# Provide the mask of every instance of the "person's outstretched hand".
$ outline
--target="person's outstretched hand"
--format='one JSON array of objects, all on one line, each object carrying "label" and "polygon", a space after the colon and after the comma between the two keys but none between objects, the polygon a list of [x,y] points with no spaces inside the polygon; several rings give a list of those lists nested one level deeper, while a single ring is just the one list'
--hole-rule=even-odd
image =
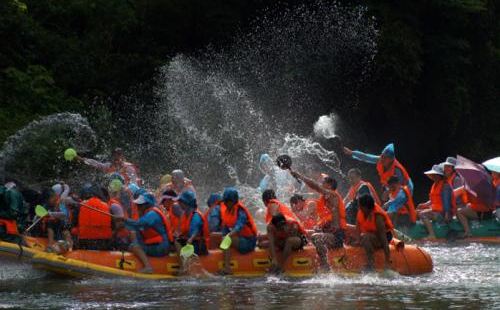
[{"label": "person's outstretched hand", "polygon": [[349,155],[347,156],[352,156],[353,151],[347,147],[343,147],[343,150],[344,154]]}]

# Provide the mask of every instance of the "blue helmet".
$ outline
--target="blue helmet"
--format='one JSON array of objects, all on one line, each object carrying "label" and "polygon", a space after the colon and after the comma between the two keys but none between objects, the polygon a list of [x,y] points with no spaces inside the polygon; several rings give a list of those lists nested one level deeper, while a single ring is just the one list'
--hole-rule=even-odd
[{"label": "blue helmet", "polygon": [[223,201],[231,201],[234,203],[238,202],[239,200],[239,195],[237,189],[233,187],[228,187],[224,189],[223,197]]}]

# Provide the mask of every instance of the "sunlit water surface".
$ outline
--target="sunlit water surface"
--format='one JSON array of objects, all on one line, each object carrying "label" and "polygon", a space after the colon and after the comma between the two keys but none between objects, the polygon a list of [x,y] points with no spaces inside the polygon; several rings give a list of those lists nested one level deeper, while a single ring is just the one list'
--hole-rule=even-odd
[{"label": "sunlit water surface", "polygon": [[424,248],[430,252],[434,260],[434,272],[428,275],[413,277],[397,276],[389,279],[378,275],[324,276],[306,279],[281,279],[272,277],[257,279],[225,279],[217,277],[200,280],[195,279],[157,282],[116,279],[71,279],[59,278],[41,271],[33,270],[29,265],[16,263],[11,260],[0,260],[0,308],[73,308],[78,309],[99,308],[169,308],[173,309],[196,308],[303,308],[314,309],[355,308],[368,309],[372,308],[411,309],[431,308],[440,309],[452,308],[489,309],[500,308],[500,247],[472,244],[468,246],[458,247],[428,245]]}]

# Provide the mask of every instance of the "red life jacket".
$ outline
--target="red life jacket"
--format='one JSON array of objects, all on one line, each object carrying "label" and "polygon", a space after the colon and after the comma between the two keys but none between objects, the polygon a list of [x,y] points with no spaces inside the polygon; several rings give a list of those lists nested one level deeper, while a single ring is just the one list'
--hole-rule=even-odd
[{"label": "red life jacket", "polygon": [[[408,214],[410,219],[411,224],[412,223],[416,223],[417,215],[413,199],[411,192],[407,186],[402,186],[401,188],[404,192],[407,198],[407,202],[406,203],[403,207],[399,209],[397,213],[401,215],[405,215]],[[398,193],[394,193],[390,192],[390,198],[393,199],[397,196]]]},{"label": "red life jacket", "polygon": [[376,168],[379,176],[380,182],[383,186],[387,186],[387,181],[388,183],[389,178],[395,175],[395,170],[396,168],[400,169],[403,175],[402,185],[408,185],[410,177],[405,168],[395,159],[394,160],[391,165],[387,170],[385,170],[380,159],[377,163]]},{"label": "red life jacket", "polygon": [[267,225],[271,222],[273,215],[271,214],[270,205],[276,205],[278,206],[277,211],[277,213],[280,213],[286,217],[297,219],[295,215],[291,209],[283,203],[276,199],[271,199],[266,206],[266,213],[265,220]]},{"label": "red life jacket", "polygon": [[238,216],[238,212],[240,209],[245,212],[248,220],[246,224],[240,231],[238,235],[242,237],[255,237],[257,234],[257,228],[254,222],[253,218],[247,209],[239,202],[230,209],[225,205],[222,201],[220,205],[221,207],[221,226],[226,227],[230,229],[236,225]]},{"label": "red life jacket", "polygon": [[381,202],[379,197],[377,193],[371,183],[366,181],[361,180],[355,185],[350,187],[350,188],[347,194],[344,199],[346,201],[352,201],[356,199],[356,196],[359,190],[362,186],[366,186],[369,188],[370,194],[373,198],[375,201],[375,203],[380,204]]},{"label": "red life jacket", "polygon": [[[316,227],[317,221],[317,219],[309,216],[310,210],[312,207],[316,208],[317,201],[314,199],[307,199],[305,202],[305,206],[303,210],[301,211],[294,212],[295,216],[299,219],[302,224],[303,227],[308,230],[312,230]],[[316,213],[316,210],[313,211]]]},{"label": "red life jacket", "polygon": [[[79,239],[84,240],[94,240],[111,239],[113,234],[111,223],[111,217],[81,205],[78,218],[78,231]],[[110,211],[109,205],[94,196],[88,200],[83,202],[84,205],[109,213]]]},{"label": "red life jacket", "polygon": [[[293,218],[288,218],[285,216],[286,221],[286,225],[295,225],[297,228],[300,234],[304,236],[307,236],[307,234],[300,222],[299,222]],[[275,233],[275,238],[279,240],[286,240],[289,236],[286,231],[282,230],[276,230]]]},{"label": "red life jacket", "polygon": [[189,233],[191,221],[194,214],[197,213],[202,219],[203,224],[201,234],[202,235],[198,234],[198,236],[193,240],[203,240],[204,242],[207,247],[210,243],[210,233],[208,223],[204,216],[197,210],[191,212],[189,216],[185,215],[187,214],[182,214],[180,228],[181,226],[181,236],[187,239],[189,238]]},{"label": "red life jacket", "polygon": [[[318,226],[321,227],[333,221],[333,214],[327,206],[325,195],[321,195],[316,204],[316,209],[318,216]],[[336,197],[338,202],[339,217],[339,223],[340,229],[346,229],[347,227],[345,207],[344,203],[340,194],[336,191],[329,191]]]},{"label": "red life jacket", "polygon": [[[444,184],[446,183],[446,180],[442,179],[434,183],[431,188],[429,195],[433,212],[441,213],[444,212],[443,204],[441,196]],[[452,206],[452,214],[456,214],[456,199],[455,199],[453,191],[452,192],[451,202]]]},{"label": "red life jacket", "polygon": [[383,216],[386,230],[387,232],[391,232],[394,228],[391,220],[385,211],[376,203],[372,213],[366,219],[360,207],[358,211],[357,216],[357,226],[361,233],[377,233],[376,220],[376,214],[379,214]]},{"label": "red life jacket", "polygon": [[172,236],[178,236],[181,232],[181,228],[180,226],[181,222],[181,218],[175,215],[175,214],[173,211],[173,205],[168,211],[168,216],[171,229],[170,228]]},{"label": "red life jacket", "polygon": [[0,226],[4,226],[7,234],[12,235],[19,235],[17,224],[16,220],[12,219],[10,219],[0,218]]},{"label": "red life jacket", "polygon": [[[163,239],[162,235],[153,228],[149,227],[140,232],[146,245],[162,243]],[[167,236],[169,242],[173,242],[173,238],[171,232],[170,224],[165,216],[157,207],[152,207],[145,210],[144,215],[150,212],[156,212],[160,217],[164,225]]]}]

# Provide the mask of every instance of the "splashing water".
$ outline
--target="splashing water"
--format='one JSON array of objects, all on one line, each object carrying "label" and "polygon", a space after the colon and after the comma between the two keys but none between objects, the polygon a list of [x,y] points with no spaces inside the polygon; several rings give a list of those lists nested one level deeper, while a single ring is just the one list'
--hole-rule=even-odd
[{"label": "splashing water", "polygon": [[314,125],[313,129],[316,136],[324,137],[324,138],[328,139],[333,138],[336,136],[335,131],[336,117],[333,113],[329,115],[324,115],[320,116],[318,120],[314,123]]}]

